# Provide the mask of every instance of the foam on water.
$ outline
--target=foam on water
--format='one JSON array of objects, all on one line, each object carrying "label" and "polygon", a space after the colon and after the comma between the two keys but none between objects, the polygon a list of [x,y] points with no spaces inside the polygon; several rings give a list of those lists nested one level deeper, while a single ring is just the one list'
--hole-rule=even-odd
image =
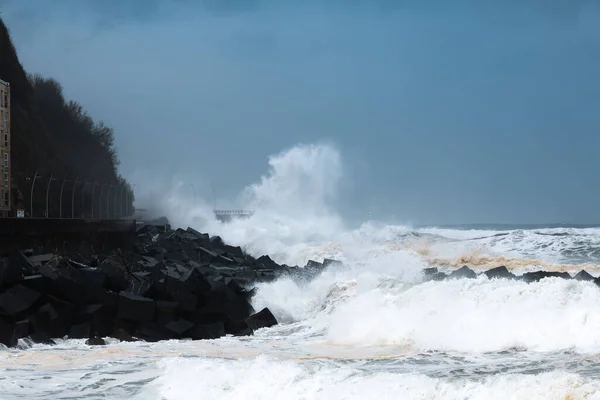
[{"label": "foam on water", "polygon": [[226,242],[242,246],[253,256],[268,254],[278,262],[303,266],[308,260],[339,259],[346,265],[330,267],[309,283],[286,278],[257,285],[254,308],[270,307],[281,325],[257,331],[252,337],[227,337],[212,341],[148,343],[113,343],[102,349],[91,349],[79,341],[65,341],[54,347],[43,346],[0,352],[0,398],[99,398],[106,394],[111,398],[178,399],[206,398],[233,399],[335,399],[366,398],[446,399],[600,399],[600,363],[600,292],[594,283],[551,279],[529,284],[516,281],[479,279],[423,282],[422,270],[433,265],[447,269],[466,264],[481,269],[505,265],[516,273],[536,269],[600,271],[596,252],[600,245],[600,230],[571,228],[494,230],[418,228],[369,221],[354,229],[347,229],[334,207],[337,188],[345,173],[339,151],[326,145],[300,145],[270,157],[268,173],[241,193],[237,206],[257,210],[251,218],[224,224],[215,220],[208,202],[195,203],[180,194],[177,186],[161,201],[172,224],[221,235]]},{"label": "foam on water", "polygon": [[398,374],[386,372],[377,372],[366,374],[358,368],[354,368],[317,363],[301,364],[288,361],[275,360],[262,356],[252,360],[209,360],[165,359],[159,365],[165,371],[150,389],[164,398],[176,400],[206,398],[233,399],[329,399],[369,398],[388,399],[480,399],[484,400],[516,398],[533,400],[594,399],[600,399],[600,384],[587,381],[574,374],[558,372],[547,373],[536,376],[526,375],[501,375],[478,379],[437,379],[418,374]]}]

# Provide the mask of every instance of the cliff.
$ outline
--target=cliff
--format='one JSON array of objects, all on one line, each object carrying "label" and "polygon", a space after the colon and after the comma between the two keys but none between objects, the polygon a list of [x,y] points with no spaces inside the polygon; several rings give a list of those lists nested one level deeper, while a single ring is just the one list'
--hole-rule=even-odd
[{"label": "cliff", "polygon": [[[35,180],[33,195],[33,216],[43,216],[46,208],[46,189],[52,176],[49,197],[49,216],[60,216],[59,202],[60,190],[65,179],[62,207],[62,216],[70,216],[74,208],[76,216],[91,216],[93,203],[95,216],[99,215],[100,194],[106,204],[108,194],[107,185],[118,185],[123,188],[116,201],[128,199],[126,209],[132,210],[133,194],[131,186],[118,174],[117,167],[119,163],[113,141],[113,130],[102,122],[95,122],[77,102],[69,101],[63,96],[62,87],[56,80],[39,76],[29,76],[21,65],[7,27],[0,17],[0,79],[9,82],[11,86],[11,116],[13,203],[20,197],[27,213],[31,215],[31,183],[36,172],[41,178]],[[71,204],[72,193],[75,187],[76,200]],[[102,206],[103,212],[108,211]]]}]

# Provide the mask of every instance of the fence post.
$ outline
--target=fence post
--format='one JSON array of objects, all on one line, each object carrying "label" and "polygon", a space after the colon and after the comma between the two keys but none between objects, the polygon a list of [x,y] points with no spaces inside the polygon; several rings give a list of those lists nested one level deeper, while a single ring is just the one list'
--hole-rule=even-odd
[{"label": "fence post", "polygon": [[98,182],[94,182],[92,185],[93,189],[92,190],[92,196],[91,213],[91,218],[94,219],[94,204],[95,194],[95,190],[97,183]]},{"label": "fence post", "polygon": [[33,200],[34,188],[35,182],[38,177],[38,171],[36,170],[35,174],[32,181],[31,193],[30,194],[30,206],[31,218],[34,218],[33,209]]},{"label": "fence post", "polygon": [[61,186],[60,198],[59,203],[59,207],[60,209],[59,218],[63,219],[62,218],[62,206],[63,192],[64,186],[67,180],[67,176],[69,175],[65,175]]},{"label": "fence post", "polygon": [[74,183],[72,194],[72,214],[71,218],[74,219],[74,199],[75,195],[76,187],[79,182],[77,177]]},{"label": "fence post", "polygon": [[50,174],[50,175],[47,187],[46,196],[46,218],[49,218],[49,193],[51,182],[56,179],[53,176],[53,174]]}]

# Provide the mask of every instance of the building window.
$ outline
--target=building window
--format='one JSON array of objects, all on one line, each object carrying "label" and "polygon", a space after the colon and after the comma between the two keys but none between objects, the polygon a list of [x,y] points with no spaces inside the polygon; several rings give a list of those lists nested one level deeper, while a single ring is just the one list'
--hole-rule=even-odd
[{"label": "building window", "polygon": [[4,166],[7,167],[8,167],[8,158],[9,160],[8,154],[6,151],[4,154]]},{"label": "building window", "polygon": [[8,92],[5,92],[4,95],[4,107],[7,108],[8,108]]},{"label": "building window", "polygon": [[7,171],[6,173],[5,171],[4,176],[5,185],[8,185],[9,180],[9,176]]},{"label": "building window", "polygon": [[7,147],[8,147],[8,134],[4,134],[4,146]]},{"label": "building window", "polygon": [[5,205],[8,206],[9,204],[9,194],[10,193],[6,192],[4,194]]},{"label": "building window", "polygon": [[4,118],[5,129],[6,128],[8,128],[8,112],[6,112]]}]

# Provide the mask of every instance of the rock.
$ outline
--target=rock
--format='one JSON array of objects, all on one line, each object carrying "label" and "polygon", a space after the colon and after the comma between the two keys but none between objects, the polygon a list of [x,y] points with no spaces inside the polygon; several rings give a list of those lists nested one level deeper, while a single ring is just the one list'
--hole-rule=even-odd
[{"label": "rock", "polygon": [[125,292],[121,292],[119,297],[117,318],[137,322],[149,322],[153,320],[155,315],[155,303],[152,299],[135,295]]},{"label": "rock", "polygon": [[105,340],[100,337],[95,336],[93,337],[88,339],[85,343],[86,345],[95,346],[102,346],[106,345],[106,344]]},{"label": "rock", "polygon": [[19,341],[15,335],[15,325],[11,324],[0,319],[0,343],[8,347],[15,347]]},{"label": "rock", "polygon": [[568,273],[564,272],[539,271],[538,271],[532,272],[525,273],[521,276],[521,280],[529,283],[533,282],[537,282],[541,280],[546,278],[550,278],[554,277],[566,279],[571,279],[571,277]]},{"label": "rock", "polygon": [[311,279],[328,266],[344,264],[336,260],[326,259],[322,263],[312,262],[304,268],[280,266],[267,255],[255,260],[239,247],[226,244],[220,237],[198,232],[191,228],[172,231],[170,226],[159,227],[145,224],[138,232],[134,249],[125,252],[115,251],[110,254],[94,254],[92,246],[86,246],[84,253],[56,255],[43,248],[22,252],[15,250],[10,257],[0,259],[0,341],[11,346],[16,344],[16,339],[29,337],[36,341],[50,343],[50,337],[66,337],[86,339],[88,345],[105,345],[104,337],[111,336],[123,341],[143,340],[152,341],[177,338],[212,339],[228,334],[249,335],[255,330],[278,323],[267,308],[256,313],[249,302],[256,291],[253,287],[257,282],[274,280],[285,274],[296,274],[303,279]]},{"label": "rock", "polygon": [[191,329],[195,327],[194,323],[193,323],[182,318],[177,319],[179,320],[169,322],[165,326],[168,330],[174,333],[176,337],[181,338],[185,337],[185,334],[191,331]]},{"label": "rock", "polygon": [[255,261],[255,265],[259,268],[269,270],[276,270],[280,268],[280,266],[276,263],[267,255],[264,255],[260,257]]},{"label": "rock", "polygon": [[37,332],[30,334],[28,337],[33,343],[49,345],[56,345],[55,341],[50,338],[45,332]]},{"label": "rock", "polygon": [[472,270],[466,266],[464,266],[459,269],[454,271],[448,275],[448,279],[461,279],[465,278],[469,279],[473,279],[477,277],[477,274]]},{"label": "rock", "polygon": [[573,279],[581,281],[593,281],[597,278],[595,278],[585,270],[581,270],[580,272],[573,277]]},{"label": "rock", "polygon": [[516,279],[515,275],[510,272],[505,266],[501,266],[485,271],[484,273],[488,278],[489,279]]},{"label": "rock", "polygon": [[324,267],[333,266],[344,266],[343,262],[333,259],[328,259],[326,257],[323,261],[323,265]]},{"label": "rock", "polygon": [[89,338],[92,333],[91,332],[91,323],[89,322],[85,322],[80,324],[74,325],[72,325],[69,331],[68,335],[70,339],[84,339]]},{"label": "rock", "polygon": [[11,284],[20,281],[23,277],[23,263],[22,258],[18,255],[13,255],[9,258],[0,258],[0,285],[5,284]]},{"label": "rock", "polygon": [[40,297],[39,293],[24,286],[19,284],[13,286],[0,295],[0,314],[10,316],[14,316],[31,308]]},{"label": "rock", "polygon": [[268,308],[264,308],[259,312],[248,317],[245,321],[248,327],[254,331],[261,328],[270,327],[278,324],[276,319]]},{"label": "rock", "polygon": [[43,332],[52,337],[62,337],[68,333],[68,328],[70,324],[70,320],[65,321],[60,318],[59,313],[52,304],[48,303],[39,308],[37,313],[31,316],[31,322],[36,332]]},{"label": "rock", "polygon": [[225,336],[225,328],[223,322],[218,321],[213,323],[203,324],[199,324],[194,327],[191,334],[192,338],[196,340],[205,339],[216,339]]},{"label": "rock", "polygon": [[18,339],[23,338],[28,336],[30,332],[30,321],[27,319],[19,321],[15,324],[14,333],[15,337]]}]

